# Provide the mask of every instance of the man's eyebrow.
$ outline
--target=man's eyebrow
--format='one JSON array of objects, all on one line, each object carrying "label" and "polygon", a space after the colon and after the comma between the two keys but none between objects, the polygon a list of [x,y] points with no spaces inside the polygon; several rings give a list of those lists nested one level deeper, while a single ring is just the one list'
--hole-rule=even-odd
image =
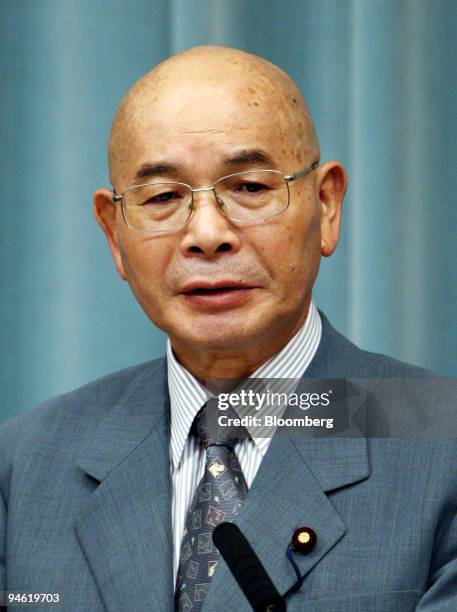
[{"label": "man's eyebrow", "polygon": [[146,178],[151,178],[156,176],[171,175],[175,175],[178,173],[178,169],[176,165],[170,162],[146,162],[142,164],[136,172],[134,176],[134,180]]},{"label": "man's eyebrow", "polygon": [[[270,156],[265,152],[260,149],[250,149],[248,150],[243,150],[238,153],[224,157],[221,164],[232,167],[255,164],[267,165],[275,168],[275,164]],[[166,161],[159,161],[155,162],[149,161],[143,163],[135,173],[133,179],[135,180],[158,177],[166,175],[176,176],[179,172],[178,166],[174,163]]]},{"label": "man's eyebrow", "polygon": [[268,153],[259,149],[252,149],[248,150],[243,150],[233,155],[228,156],[223,159],[223,164],[230,166],[234,166],[247,165],[256,163],[273,167],[276,165]]}]

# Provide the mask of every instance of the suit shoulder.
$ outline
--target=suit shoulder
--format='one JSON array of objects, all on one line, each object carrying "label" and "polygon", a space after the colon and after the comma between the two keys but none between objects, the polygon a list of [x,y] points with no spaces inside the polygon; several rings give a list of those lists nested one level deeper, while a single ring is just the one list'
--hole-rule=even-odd
[{"label": "suit shoulder", "polygon": [[55,432],[92,430],[98,423],[119,401],[128,400],[130,396],[140,393],[142,389],[148,386],[148,392],[154,392],[154,385],[163,385],[166,374],[165,358],[161,358],[114,372],[90,382],[76,389],[52,398],[9,420],[0,426],[0,452],[4,453],[10,451],[17,450],[26,442],[30,443],[31,439],[39,439],[49,435],[51,431]]},{"label": "suit shoulder", "polygon": [[331,326],[324,314],[320,312],[322,323],[322,339],[316,357],[319,367],[329,372],[333,372],[335,377],[356,377],[403,378],[408,377],[415,378],[437,376],[437,374],[431,371],[412,364],[395,359],[386,355],[361,349]]},{"label": "suit shoulder", "polygon": [[410,363],[401,361],[383,354],[374,352],[367,351],[362,349],[358,349],[360,352],[360,358],[365,362],[368,369],[377,371],[379,376],[396,377],[411,377],[415,378],[437,376],[437,374],[432,371]]}]

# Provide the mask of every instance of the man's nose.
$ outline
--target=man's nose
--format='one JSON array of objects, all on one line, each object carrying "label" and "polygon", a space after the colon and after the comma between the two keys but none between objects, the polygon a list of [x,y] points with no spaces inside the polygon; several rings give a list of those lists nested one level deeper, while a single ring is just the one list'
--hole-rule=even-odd
[{"label": "man's nose", "polygon": [[185,227],[185,234],[181,246],[185,255],[199,254],[211,257],[224,252],[236,252],[240,247],[240,237],[235,227],[223,213],[216,202],[214,191],[210,189],[203,189],[194,192],[193,199],[194,210],[192,215]]}]

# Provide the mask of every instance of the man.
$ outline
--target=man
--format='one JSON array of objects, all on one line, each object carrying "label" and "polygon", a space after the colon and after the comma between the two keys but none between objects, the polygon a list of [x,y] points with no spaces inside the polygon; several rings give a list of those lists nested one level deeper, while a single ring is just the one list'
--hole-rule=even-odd
[{"label": "man", "polygon": [[[58,398],[4,425],[0,430],[0,591],[59,594],[62,610],[249,610],[249,604],[208,536],[223,517],[238,524],[282,595],[298,581],[286,551],[298,527],[317,542],[293,557],[304,583],[287,597],[288,610],[356,611],[457,610],[456,449],[453,440],[406,440],[357,437],[251,436],[231,442],[204,444],[199,415],[217,412],[209,400],[217,379],[272,378],[307,380],[314,378],[419,378],[428,373],[389,358],[361,351],[335,331],[311,299],[321,255],[331,256],[338,242],[346,175],[338,161],[321,163],[317,136],[301,93],[286,74],[265,60],[236,50],[204,46],[178,54],[153,69],[130,90],[117,111],[108,147],[112,188],[95,192],[94,213],[106,236],[120,277],[126,280],[147,316],[169,335],[167,359],[144,364],[111,375]],[[218,490],[216,480],[225,471],[230,477]],[[223,452],[231,465],[225,466],[219,451]]]}]

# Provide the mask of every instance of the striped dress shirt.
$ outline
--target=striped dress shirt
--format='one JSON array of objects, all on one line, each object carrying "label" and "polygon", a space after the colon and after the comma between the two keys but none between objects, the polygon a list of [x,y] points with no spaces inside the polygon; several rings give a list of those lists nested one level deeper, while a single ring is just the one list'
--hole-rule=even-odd
[{"label": "striped dress shirt", "polygon": [[[191,426],[197,413],[211,396],[210,392],[195,379],[177,360],[168,339],[167,346],[167,363],[171,416],[170,461],[172,492],[173,566],[175,583],[179,563],[180,549],[188,510],[205,468],[205,451],[199,444],[197,439],[189,434]],[[298,379],[303,376],[317,349],[321,338],[322,326],[320,316],[312,300],[307,317],[303,326],[282,350],[267,361],[250,376],[257,378],[277,378]],[[237,443],[234,450],[239,460],[248,487],[250,487],[272,438],[248,438]]]}]

